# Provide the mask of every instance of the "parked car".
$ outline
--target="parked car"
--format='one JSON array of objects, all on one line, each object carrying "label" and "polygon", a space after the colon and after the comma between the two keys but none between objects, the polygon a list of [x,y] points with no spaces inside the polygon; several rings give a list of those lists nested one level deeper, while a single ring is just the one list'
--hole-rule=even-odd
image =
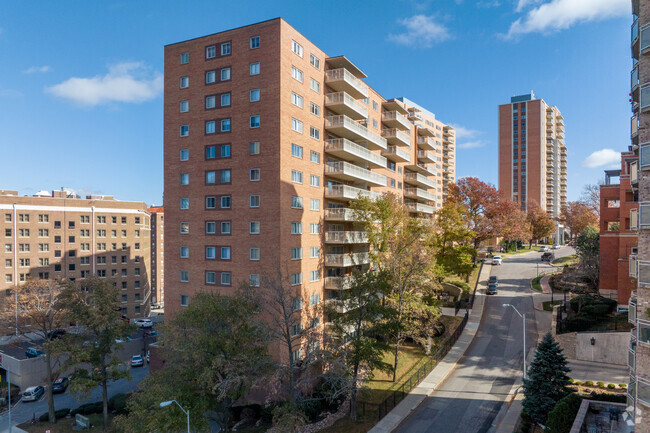
[{"label": "parked car", "polygon": [[569,241],[567,245],[572,247],[575,246],[575,241]]},{"label": "parked car", "polygon": [[53,382],[52,387],[52,392],[56,394],[57,393],[61,393],[65,392],[69,384],[69,379],[66,377],[60,377]]},{"label": "parked car", "polygon": [[142,328],[150,328],[153,326],[153,322],[149,319],[143,318],[138,318],[140,319],[135,319],[133,323],[139,327]]},{"label": "parked car", "polygon": [[561,246],[558,244],[554,244],[552,247],[552,249],[560,249]]},{"label": "parked car", "polygon": [[489,295],[496,295],[498,292],[498,287],[497,283],[489,283],[488,286],[486,293]]},{"label": "parked car", "polygon": [[544,245],[540,247],[539,251],[542,252],[547,252],[549,251],[549,247],[545,245]]},{"label": "parked car", "polygon": [[502,263],[502,256],[498,255],[494,255],[492,259],[492,264],[495,265],[501,265]]},{"label": "parked car", "polygon": [[29,401],[36,401],[40,399],[43,394],[44,394],[45,390],[43,386],[33,386],[28,388],[24,391],[22,396],[22,400],[26,402]]},{"label": "parked car", "polygon": [[551,262],[554,258],[554,254],[550,252],[545,252],[547,253],[543,253],[541,257],[541,261],[546,261]]},{"label": "parked car", "polygon": [[498,277],[494,275],[491,275],[489,278],[488,283],[498,283]]},{"label": "parked car", "polygon": [[36,358],[45,353],[45,352],[42,351],[35,348],[28,348],[25,353],[26,357],[29,358]]},{"label": "parked car", "polygon": [[144,366],[144,360],[142,356],[140,355],[132,355],[130,363],[131,367],[140,367]]},{"label": "parked car", "polygon": [[119,337],[115,339],[115,342],[119,344],[120,343],[122,343],[126,341],[131,341],[131,338],[129,337]]}]

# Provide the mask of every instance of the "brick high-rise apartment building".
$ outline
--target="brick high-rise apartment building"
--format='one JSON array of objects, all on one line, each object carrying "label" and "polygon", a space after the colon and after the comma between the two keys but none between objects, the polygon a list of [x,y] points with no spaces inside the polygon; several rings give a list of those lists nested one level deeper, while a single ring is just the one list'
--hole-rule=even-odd
[{"label": "brick high-rise apartment building", "polygon": [[157,207],[151,207],[147,210],[150,213],[151,227],[151,288],[151,304],[164,305],[164,208],[160,206]]},{"label": "brick high-rise apartment building", "polygon": [[635,416],[636,433],[650,433],[650,3],[644,0],[632,0],[633,22],[631,34],[631,49],[633,61],[631,76],[632,111],[631,128],[631,150],[639,156],[637,177],[639,185],[631,184],[638,187],[639,219],[637,269],[637,289],[630,300],[629,311],[629,319],[636,326],[631,332],[630,355],[630,382],[628,388],[628,411]]},{"label": "brick high-rise apartment building", "polygon": [[405,99],[386,99],[362,81],[367,76],[345,56],[330,57],[281,18],[165,46],[165,112],[164,124],[166,284],[165,311],[168,316],[188,304],[194,292],[212,289],[231,294],[242,280],[258,286],[262,274],[284,267],[305,307],[336,295],[354,267],[369,263],[367,240],[346,204],[357,196],[374,197],[385,191],[402,196],[414,215],[430,216],[442,204],[446,183],[454,180],[455,156],[454,130],[417,105]]},{"label": "brick high-rise apartment building", "polygon": [[564,126],[563,117],[557,107],[547,105],[543,99],[535,99],[533,92],[523,95],[513,96],[510,103],[499,105],[499,189],[502,195],[516,203],[520,203],[523,210],[527,211],[529,202],[534,201],[554,218],[558,231],[553,235],[555,242],[562,242],[563,231],[557,222],[562,206],[566,205],[566,187],[567,179],[566,158],[567,154],[564,142]]},{"label": "brick high-rise apartment building", "polygon": [[129,318],[146,317],[149,313],[150,296],[149,281],[150,261],[149,216],[145,203],[119,201],[110,196],[88,196],[84,199],[73,193],[63,190],[50,193],[43,191],[33,196],[19,196],[17,191],[0,190],[0,234],[2,246],[0,253],[0,265],[3,271],[0,281],[0,290],[11,290],[23,284],[28,279],[78,280],[94,275],[111,279],[121,288],[122,313]]}]

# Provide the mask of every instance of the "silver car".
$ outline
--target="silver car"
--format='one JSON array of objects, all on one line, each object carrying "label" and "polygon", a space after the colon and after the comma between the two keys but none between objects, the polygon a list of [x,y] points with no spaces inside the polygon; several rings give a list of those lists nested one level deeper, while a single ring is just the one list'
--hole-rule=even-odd
[{"label": "silver car", "polygon": [[43,386],[33,386],[28,388],[24,391],[22,396],[22,400],[26,402],[29,401],[35,401],[39,400],[42,395],[43,395],[45,390]]}]

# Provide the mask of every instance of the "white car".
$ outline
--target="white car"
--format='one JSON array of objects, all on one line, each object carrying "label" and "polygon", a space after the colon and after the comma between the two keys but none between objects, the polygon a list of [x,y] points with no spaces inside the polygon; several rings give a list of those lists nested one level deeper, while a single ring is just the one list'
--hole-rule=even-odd
[{"label": "white car", "polygon": [[138,327],[143,328],[150,328],[153,326],[153,322],[149,319],[143,318],[139,318],[141,319],[135,319],[134,322]]},{"label": "white car", "polygon": [[492,264],[495,265],[501,265],[502,263],[502,257],[499,255],[494,255],[492,259]]},{"label": "white car", "polygon": [[552,249],[559,249],[562,247],[558,244],[554,244],[552,247]]},{"label": "white car", "polygon": [[547,252],[549,251],[549,247],[547,246],[541,246],[539,250],[541,252]]}]

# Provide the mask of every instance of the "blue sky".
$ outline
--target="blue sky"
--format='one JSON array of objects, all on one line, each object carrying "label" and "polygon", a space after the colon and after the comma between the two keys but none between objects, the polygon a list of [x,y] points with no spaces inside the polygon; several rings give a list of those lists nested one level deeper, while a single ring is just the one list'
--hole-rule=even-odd
[{"label": "blue sky", "polygon": [[617,164],[617,153],[629,146],[630,37],[631,13],[629,0],[514,0],[268,1],[78,1],[1,2],[0,7],[0,184],[0,189],[16,189],[25,194],[67,186],[82,193],[112,194],[122,200],[139,200],[158,205],[162,204],[163,174],[162,82],[163,45],[281,16],[330,55],[346,55],[368,75],[368,83],[388,98],[404,96],[433,111],[441,121],[458,126],[457,176],[472,175],[497,184],[497,105],[508,102],[510,96],[534,90],[536,95],[562,111],[566,126],[569,201],[577,199],[584,184],[597,182],[605,169]]}]

